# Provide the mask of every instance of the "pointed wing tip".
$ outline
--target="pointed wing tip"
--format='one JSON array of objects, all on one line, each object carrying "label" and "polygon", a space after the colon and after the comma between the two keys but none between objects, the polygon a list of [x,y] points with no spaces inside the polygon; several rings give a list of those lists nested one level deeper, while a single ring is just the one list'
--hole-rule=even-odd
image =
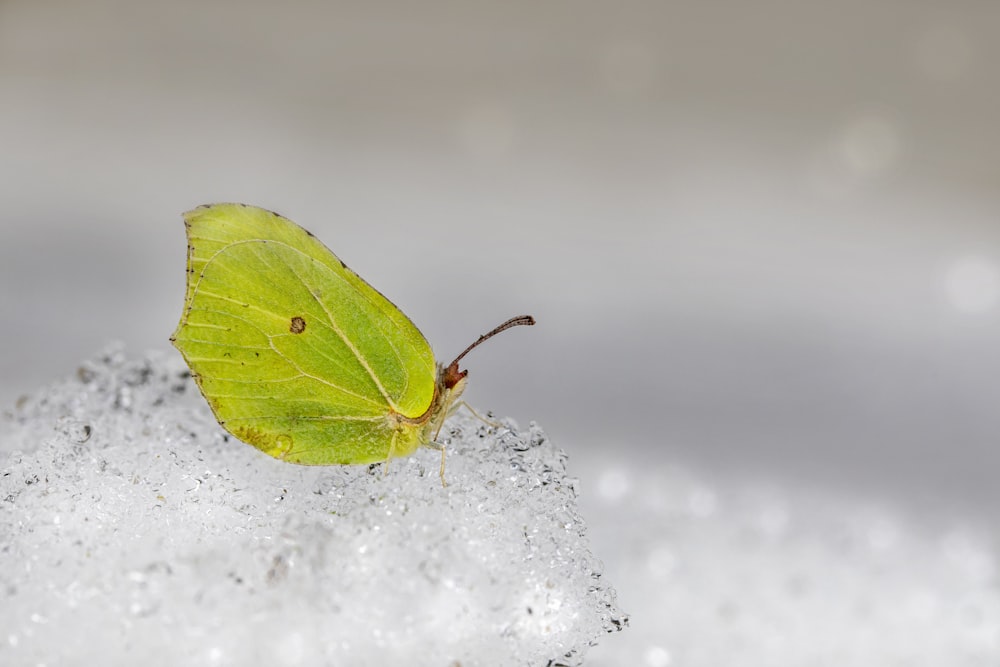
[{"label": "pointed wing tip", "polygon": [[275,211],[250,204],[235,202],[217,202],[199,205],[183,213],[182,216],[187,227],[211,213],[220,216],[224,216],[229,212],[234,213],[241,209],[246,214],[252,216],[269,216],[281,219],[294,225],[300,227]]},{"label": "pointed wing tip", "polygon": [[248,205],[244,204],[221,202],[216,202],[214,203],[201,204],[183,213],[182,215],[185,220],[200,216],[209,210],[229,206],[238,206],[245,207]]}]

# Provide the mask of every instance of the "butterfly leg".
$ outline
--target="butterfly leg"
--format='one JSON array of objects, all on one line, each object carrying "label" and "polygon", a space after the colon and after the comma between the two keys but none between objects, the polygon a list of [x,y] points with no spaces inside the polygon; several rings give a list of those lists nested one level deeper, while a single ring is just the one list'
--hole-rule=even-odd
[{"label": "butterfly leg", "polygon": [[388,472],[389,463],[391,459],[395,456],[396,442],[396,435],[394,434],[391,440],[390,445],[389,451],[385,460],[383,463],[383,477],[387,476]]},{"label": "butterfly leg", "polygon": [[454,404],[451,410],[451,412],[457,411],[457,408],[464,407],[475,417],[487,425],[497,429],[503,428],[503,425],[499,423],[486,418],[482,416],[467,403],[463,399]]},{"label": "butterfly leg", "polygon": [[445,446],[437,442],[432,441],[425,443],[425,446],[437,450],[441,451],[441,461],[439,474],[443,487],[447,487],[447,483],[445,477],[446,450]]}]

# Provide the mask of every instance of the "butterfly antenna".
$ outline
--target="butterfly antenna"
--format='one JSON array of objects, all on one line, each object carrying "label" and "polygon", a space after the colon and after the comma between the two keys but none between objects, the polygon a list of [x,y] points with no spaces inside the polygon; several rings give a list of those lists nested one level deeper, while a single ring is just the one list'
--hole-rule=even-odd
[{"label": "butterfly antenna", "polygon": [[512,318],[501,324],[490,331],[482,335],[453,360],[450,366],[456,369],[459,361],[472,350],[490,338],[506,330],[516,326],[525,325],[534,325],[535,321],[533,317],[528,315],[524,315]]}]

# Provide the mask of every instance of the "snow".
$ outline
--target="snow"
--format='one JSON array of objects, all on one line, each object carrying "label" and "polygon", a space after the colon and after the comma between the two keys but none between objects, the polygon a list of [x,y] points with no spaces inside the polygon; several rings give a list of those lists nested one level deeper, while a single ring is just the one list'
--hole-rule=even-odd
[{"label": "snow", "polygon": [[[567,458],[536,425],[493,429],[463,411],[448,423],[447,488],[438,480],[439,454],[429,449],[385,466],[301,467],[274,460],[227,436],[215,422],[176,353],[129,359],[118,348],[80,366],[76,375],[21,400],[0,423],[0,665],[431,665],[445,667],[551,665],[685,667],[809,665],[823,666],[994,667],[1000,663],[1000,574],[994,528],[944,510],[930,515],[911,506],[866,498],[843,487],[813,488],[794,479],[759,480],[692,469],[623,453],[637,447],[609,447],[580,472],[593,483],[583,485],[567,474]],[[613,578],[625,615],[602,571]]]},{"label": "snow", "polygon": [[592,552],[577,505],[577,482],[567,475],[566,457],[535,424],[521,430],[509,419],[497,430],[466,414],[448,421],[447,488],[438,478],[440,455],[429,449],[386,466],[300,467],[273,459],[223,433],[176,354],[129,359],[120,348],[111,348],[67,379],[22,400],[3,420],[0,436],[0,665],[432,665],[439,666],[580,664],[589,646],[628,623]]},{"label": "snow", "polygon": [[911,667],[995,667],[1000,664],[1000,585],[994,530],[979,521],[946,508],[919,512],[915,503],[869,498],[847,488],[810,486],[800,480],[760,480],[745,473],[726,475],[671,464],[609,463],[597,476],[596,494],[582,487],[583,512],[632,624],[627,632],[601,643],[587,656],[587,667],[742,666],[882,667],[890,664]]}]

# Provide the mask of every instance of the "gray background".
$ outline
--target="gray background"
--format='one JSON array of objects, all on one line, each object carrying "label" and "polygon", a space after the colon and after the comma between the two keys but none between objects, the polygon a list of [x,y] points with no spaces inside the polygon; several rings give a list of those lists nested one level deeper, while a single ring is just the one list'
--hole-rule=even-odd
[{"label": "gray background", "polygon": [[46,2],[2,0],[0,17],[0,400],[5,404],[74,368],[112,339],[123,339],[134,353],[167,346],[182,303],[185,243],[179,213],[202,202],[241,201],[272,208],[306,226],[411,317],[445,360],[508,315],[532,313],[540,326],[510,332],[469,356],[470,403],[522,421],[537,420],[572,456],[587,492],[601,485],[601,471],[620,462],[671,461],[894,498],[915,508],[993,511],[998,453],[1000,246],[1000,88],[998,81],[1000,5],[986,2],[917,3],[511,2]]}]

